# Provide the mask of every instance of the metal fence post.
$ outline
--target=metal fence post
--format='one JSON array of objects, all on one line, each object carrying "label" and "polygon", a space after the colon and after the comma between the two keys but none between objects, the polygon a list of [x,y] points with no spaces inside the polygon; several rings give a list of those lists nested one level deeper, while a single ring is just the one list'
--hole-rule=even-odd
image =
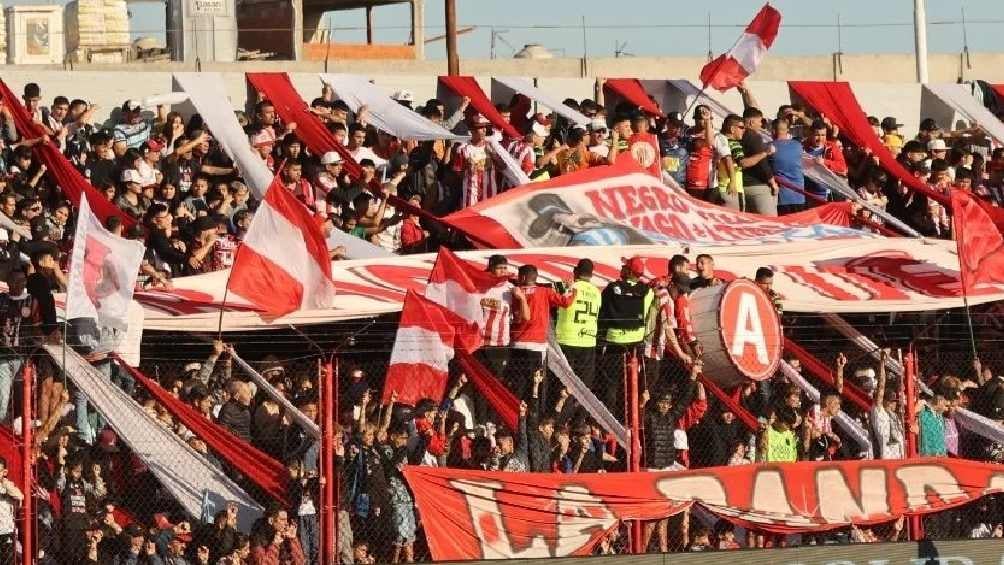
[{"label": "metal fence post", "polygon": [[[627,353],[627,375],[628,379],[627,394],[627,406],[631,430],[630,457],[628,470],[632,472],[639,472],[641,468],[640,424],[638,400],[639,396],[639,366],[636,350],[633,349]],[[636,520],[632,525],[632,548],[634,554],[645,553],[642,530],[643,529],[641,520]]]},{"label": "metal fence post", "polygon": [[[917,379],[915,359],[915,354],[912,346],[904,358],[904,377],[903,381],[905,406],[904,423],[904,430],[906,434],[906,458],[916,458],[918,454],[918,441],[919,425],[917,421],[916,399],[917,391]],[[924,537],[922,521],[919,515],[909,517],[909,532],[911,541],[919,541]]]},{"label": "metal fence post", "polygon": [[22,452],[23,499],[22,506],[23,521],[22,530],[22,550],[23,564],[28,565],[34,563],[36,555],[34,548],[34,518],[33,463],[32,459],[33,451],[33,427],[34,415],[32,407],[33,393],[34,368],[29,358],[21,367],[22,379]]},{"label": "metal fence post", "polygon": [[334,449],[334,415],[337,411],[335,404],[337,396],[334,365],[338,362],[336,357],[334,360],[330,359],[325,363],[321,387],[321,415],[322,419],[321,472],[324,479],[322,487],[322,522],[321,543],[322,563],[326,565],[335,565],[338,561],[337,533],[338,513],[335,495],[338,480]]}]

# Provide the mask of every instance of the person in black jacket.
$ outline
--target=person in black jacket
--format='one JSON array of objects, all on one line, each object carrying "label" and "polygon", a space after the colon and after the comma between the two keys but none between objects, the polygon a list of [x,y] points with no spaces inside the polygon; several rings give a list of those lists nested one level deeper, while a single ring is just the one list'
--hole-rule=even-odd
[{"label": "person in black jacket", "polygon": [[648,310],[652,305],[654,296],[652,289],[640,280],[645,271],[644,262],[640,257],[634,257],[624,262],[620,278],[606,286],[601,295],[601,304],[598,316],[598,334],[604,341],[602,376],[603,380],[596,385],[605,392],[601,399],[616,418],[623,419],[623,379],[625,363],[628,355],[633,355],[645,336],[645,326]]},{"label": "person in black jacket", "polygon": [[219,423],[225,427],[236,436],[249,443],[252,441],[251,432],[251,392],[248,384],[238,380],[233,380],[228,383],[227,391],[231,397],[222,406],[218,418]]},{"label": "person in black jacket", "polygon": [[[669,390],[662,392],[657,398],[654,406],[649,406],[650,394],[646,389],[642,395],[642,408],[645,412],[645,443],[643,452],[645,467],[651,471],[675,470],[683,468],[676,462],[676,452],[674,442],[674,434],[678,422],[691,403],[695,395],[697,377],[700,373],[702,364],[698,359],[692,366],[689,380],[682,384],[679,397],[674,400]],[[664,552],[668,551],[668,519],[646,522],[644,530],[643,547],[647,547],[657,526],[660,551]]]}]

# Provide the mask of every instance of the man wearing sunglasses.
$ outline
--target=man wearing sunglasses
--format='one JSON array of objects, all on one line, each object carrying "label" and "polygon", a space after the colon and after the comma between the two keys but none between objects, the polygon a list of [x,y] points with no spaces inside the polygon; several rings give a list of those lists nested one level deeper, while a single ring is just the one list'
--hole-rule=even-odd
[{"label": "man wearing sunglasses", "polygon": [[587,150],[602,159],[606,159],[609,154],[610,147],[607,143],[608,133],[607,125],[605,120],[601,118],[593,118],[587,127],[589,135],[587,143]]}]

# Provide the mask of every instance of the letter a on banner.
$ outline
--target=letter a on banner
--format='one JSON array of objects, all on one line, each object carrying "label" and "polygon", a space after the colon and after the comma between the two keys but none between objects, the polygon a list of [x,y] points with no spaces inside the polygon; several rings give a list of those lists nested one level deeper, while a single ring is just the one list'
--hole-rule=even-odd
[{"label": "letter a on banner", "polygon": [[752,344],[756,354],[757,361],[766,366],[769,362],[769,356],[756,298],[753,294],[743,292],[740,296],[736,321],[736,328],[731,347],[732,354],[738,357],[743,357],[747,344]]}]

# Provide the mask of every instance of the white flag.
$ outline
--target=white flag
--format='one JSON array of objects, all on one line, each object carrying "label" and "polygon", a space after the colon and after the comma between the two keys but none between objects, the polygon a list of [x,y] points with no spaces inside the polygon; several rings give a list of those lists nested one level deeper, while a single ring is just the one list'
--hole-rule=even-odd
[{"label": "white flag", "polygon": [[91,211],[86,198],[81,198],[80,206],[71,258],[66,303],[66,319],[87,318],[95,319],[99,327],[110,328],[123,331],[128,328],[129,308],[145,249],[142,243],[121,238],[109,232]]}]

